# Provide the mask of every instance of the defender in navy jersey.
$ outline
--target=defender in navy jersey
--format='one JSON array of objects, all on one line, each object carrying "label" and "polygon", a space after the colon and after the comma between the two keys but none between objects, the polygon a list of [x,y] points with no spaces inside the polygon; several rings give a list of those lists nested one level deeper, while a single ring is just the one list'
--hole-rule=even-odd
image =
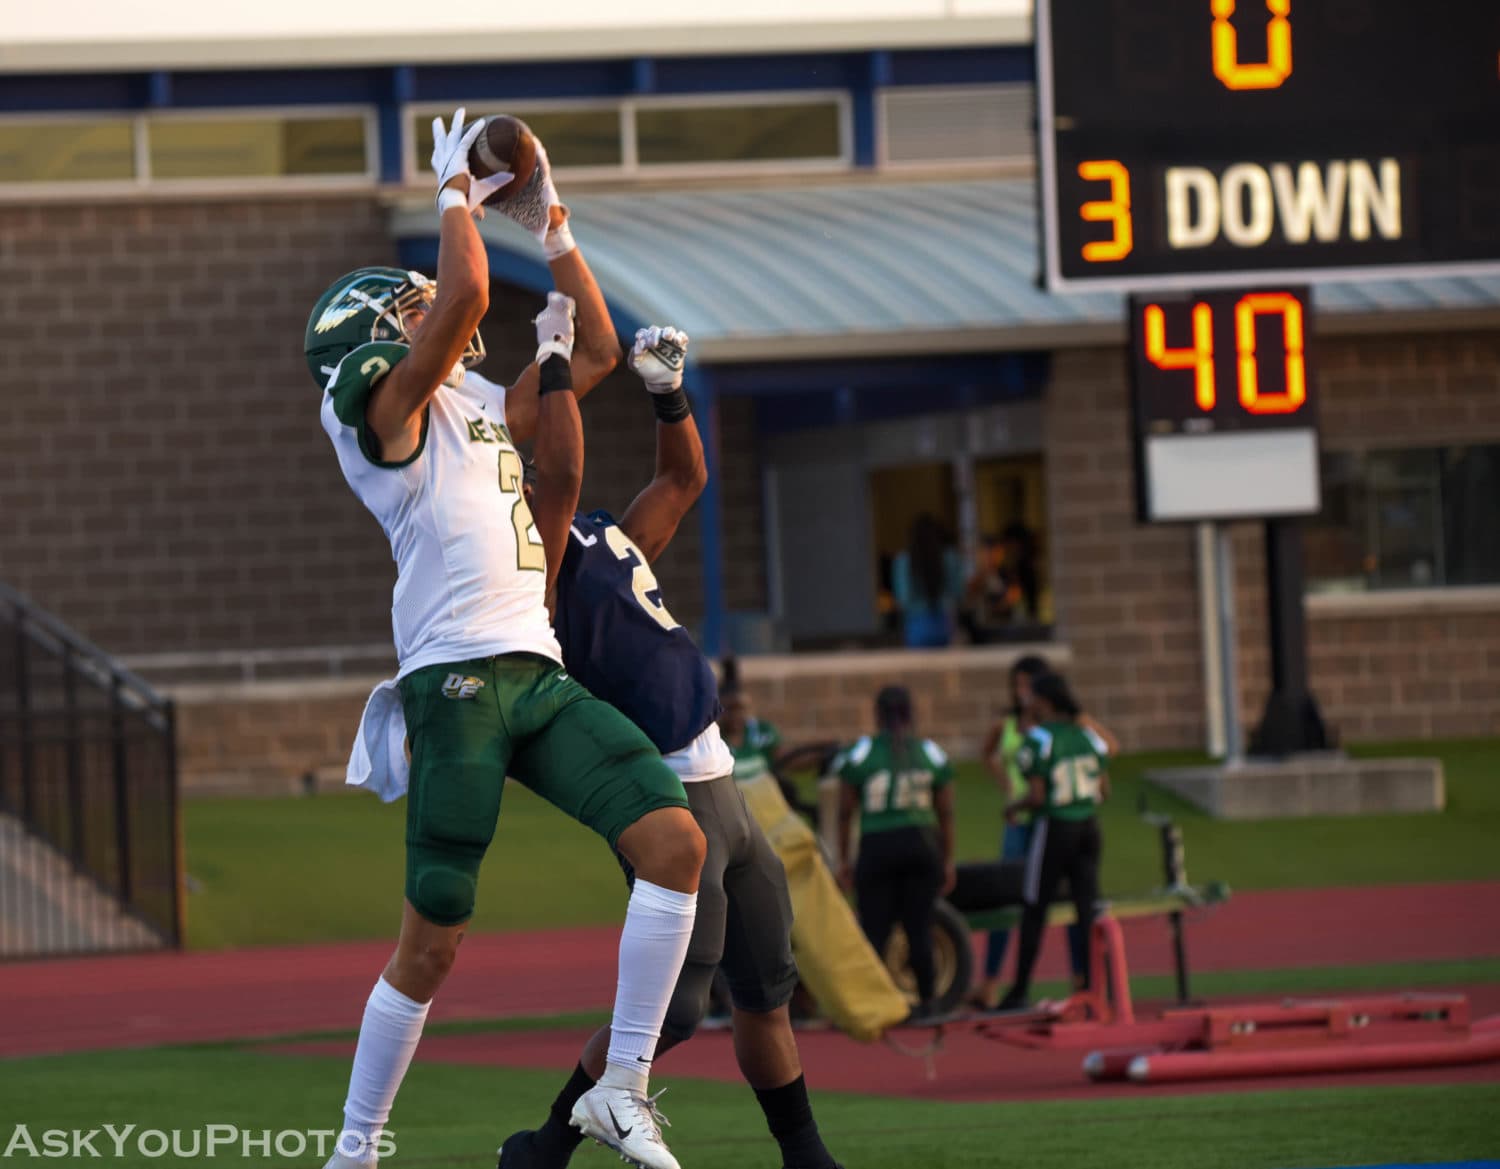
[{"label": "defender in navy jersey", "polygon": [[[713,975],[721,964],[730,986],[737,1057],[789,1169],[839,1169],[820,1138],[809,1102],[787,1007],[798,978],[790,946],[791,906],[783,866],[749,812],[733,776],[734,758],[719,734],[719,691],[712,668],[669,609],[651,567],[707,481],[701,441],[681,385],[688,338],[677,330],[652,328],[639,331],[628,362],[647,384],[658,419],[656,475],[618,520],[605,511],[574,514],[551,605],[565,667],[596,696],[614,705],[644,732],[684,784],[690,807],[708,842],[692,936],[656,1050],[658,1055],[691,1037],[706,1012]],[[568,1126],[574,1105],[604,1070],[610,1031],[605,1027],[588,1042],[578,1066],[540,1129],[514,1133],[501,1149],[499,1169],[564,1169],[582,1136]]]},{"label": "defender in navy jersey", "polygon": [[[607,511],[575,514],[557,584],[554,625],[567,667],[581,684],[628,716],[647,735],[665,758],[676,755],[717,722],[719,713],[718,685],[713,670],[686,630],[668,612],[646,555]],[[702,752],[709,779],[723,774],[721,753],[711,749],[719,740],[715,734]]]}]

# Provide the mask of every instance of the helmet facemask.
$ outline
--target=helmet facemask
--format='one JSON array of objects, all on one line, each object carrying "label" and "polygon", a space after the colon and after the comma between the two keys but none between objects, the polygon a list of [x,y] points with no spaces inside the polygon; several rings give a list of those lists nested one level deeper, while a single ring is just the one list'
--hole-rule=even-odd
[{"label": "helmet facemask", "polygon": [[[437,284],[421,273],[405,269],[376,267],[356,270],[329,287],[312,310],[305,337],[304,354],[312,377],[326,390],[330,377],[348,354],[366,344],[378,342],[412,345],[423,321],[435,302]],[[461,382],[466,371],[478,365],[486,357],[483,343],[477,332],[468,341],[444,382],[455,386]]]},{"label": "helmet facemask", "polygon": [[[407,283],[399,287],[391,300],[363,298],[368,307],[376,314],[371,340],[398,340],[410,345],[420,324],[430,312],[437,292],[437,283],[419,272],[409,271]],[[473,369],[484,360],[487,351],[477,330],[467,343],[459,358],[458,367],[462,370]],[[455,369],[455,378],[462,375]]]}]

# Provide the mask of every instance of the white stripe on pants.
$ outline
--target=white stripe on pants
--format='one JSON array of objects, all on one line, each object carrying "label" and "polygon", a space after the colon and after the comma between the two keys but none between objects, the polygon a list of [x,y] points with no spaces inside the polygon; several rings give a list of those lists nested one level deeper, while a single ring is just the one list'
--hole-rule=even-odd
[{"label": "white stripe on pants", "polygon": [[1036,904],[1040,899],[1040,889],[1043,860],[1046,851],[1048,819],[1040,816],[1034,824],[1024,872],[1023,897],[1027,904]]}]

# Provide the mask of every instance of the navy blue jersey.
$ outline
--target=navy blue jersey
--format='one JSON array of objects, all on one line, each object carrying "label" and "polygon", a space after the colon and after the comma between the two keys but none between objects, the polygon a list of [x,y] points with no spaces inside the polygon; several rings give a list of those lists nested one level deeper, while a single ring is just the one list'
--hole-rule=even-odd
[{"label": "navy blue jersey", "polygon": [[634,722],[664,755],[686,747],[718,717],[720,711],[715,673],[688,633],[668,612],[649,562],[607,512],[576,513],[558,579],[554,626],[567,670],[596,696],[612,704]]}]

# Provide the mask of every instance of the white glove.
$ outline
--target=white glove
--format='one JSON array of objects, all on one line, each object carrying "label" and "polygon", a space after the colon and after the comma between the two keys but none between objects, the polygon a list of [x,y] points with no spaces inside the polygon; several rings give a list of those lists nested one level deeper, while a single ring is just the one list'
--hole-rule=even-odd
[{"label": "white glove", "polygon": [[630,368],[642,378],[648,390],[654,394],[669,394],[681,388],[689,338],[687,334],[673,327],[652,326],[638,330],[628,360]]},{"label": "white glove", "polygon": [[485,178],[475,178],[469,170],[469,149],[483,128],[483,119],[464,127],[465,108],[458,108],[453,117],[451,127],[445,127],[441,116],[433,120],[434,144],[430,164],[437,177],[440,205],[442,193],[451,179],[461,175],[468,175],[467,207],[472,214],[496,190],[514,177],[504,171]]},{"label": "white glove", "polygon": [[536,165],[531,177],[522,189],[510,193],[491,207],[517,223],[545,244],[550,224],[550,208],[561,203],[551,177],[549,157],[539,137],[536,141]]},{"label": "white glove", "polygon": [[575,340],[575,301],[561,292],[553,291],[548,293],[547,307],[534,319],[539,347],[536,358],[538,365],[551,355],[561,356],[565,360],[570,360]]}]

